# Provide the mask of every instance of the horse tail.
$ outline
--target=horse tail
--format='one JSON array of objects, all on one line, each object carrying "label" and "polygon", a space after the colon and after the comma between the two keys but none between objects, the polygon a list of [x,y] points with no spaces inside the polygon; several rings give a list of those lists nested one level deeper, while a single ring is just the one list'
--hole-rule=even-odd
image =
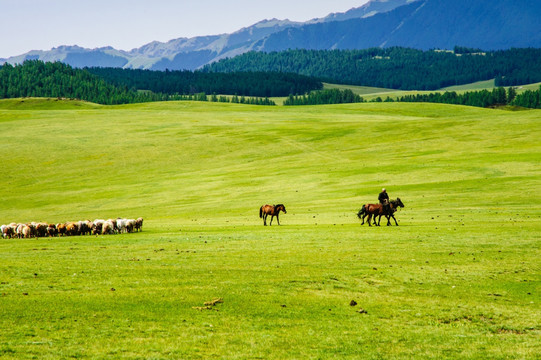
[{"label": "horse tail", "polygon": [[263,213],[263,206],[261,206],[259,211],[259,215],[261,219],[263,216],[262,217]]},{"label": "horse tail", "polygon": [[363,214],[367,213],[366,212],[366,205],[363,205],[361,209],[357,214],[358,218],[361,219],[362,219]]}]

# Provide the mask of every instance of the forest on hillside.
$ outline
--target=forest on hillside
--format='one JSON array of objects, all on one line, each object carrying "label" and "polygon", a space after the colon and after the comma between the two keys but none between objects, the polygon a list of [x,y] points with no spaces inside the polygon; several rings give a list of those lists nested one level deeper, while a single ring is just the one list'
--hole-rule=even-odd
[{"label": "forest on hillside", "polygon": [[421,102],[440,103],[458,105],[462,105],[487,108],[487,107],[516,106],[524,108],[528,108],[537,109],[541,108],[541,87],[537,90],[527,90],[518,94],[513,86],[506,89],[501,86],[490,90],[470,91],[460,94],[454,91],[450,92],[408,95],[395,98],[397,99],[388,98],[384,100],[378,97],[375,101]]},{"label": "forest on hillside", "polygon": [[318,79],[293,73],[273,72],[249,72],[241,71],[230,73],[211,73],[194,71],[157,71],[133,69],[109,68],[84,68],[89,72],[100,77],[108,82],[118,86],[173,95],[178,94],[186,95],[199,93],[214,94],[224,94],[244,96],[267,97],[283,97],[292,94],[303,94],[313,90],[319,90],[324,86]]},{"label": "forest on hillside", "polygon": [[[36,60],[31,60],[15,66],[8,64],[0,66],[0,98],[35,97],[51,97],[74,98],[106,105],[155,101],[182,100],[225,102],[260,105],[276,105],[268,96],[288,96],[283,105],[307,105],[363,102],[364,100],[350,90],[321,90],[321,82],[316,79],[298,75],[274,73],[235,73],[229,74],[192,72],[188,71],[170,72],[113,69],[109,68],[75,69],[61,62],[47,63]],[[506,90],[501,86],[490,91],[486,90],[467,92],[460,94],[452,92],[410,95],[385,99],[377,98],[371,101],[432,102],[485,107],[511,105],[529,108],[541,108],[541,90],[528,90],[517,94],[516,89],[512,85]],[[257,97],[248,98],[243,94],[254,95]],[[212,92],[212,96],[207,96],[207,92]],[[229,97],[222,94],[235,94]]]},{"label": "forest on hillside", "polygon": [[[491,90],[469,91],[462,93],[451,91],[428,93],[411,94],[395,97],[388,96],[384,99],[380,97],[373,98],[369,102],[414,102],[437,103],[456,105],[461,105],[488,108],[500,108],[506,106],[537,109],[541,109],[541,87],[537,90],[528,90],[518,93],[514,87],[510,87],[506,90],[502,86]],[[297,105],[312,105],[335,104],[366,102],[361,96],[354,94],[351,90],[325,89],[326,90],[316,91],[303,95],[291,95],[282,103],[286,106]]]},{"label": "forest on hillside", "polygon": [[166,100],[168,98],[160,94],[145,93],[131,90],[126,87],[112,85],[106,81],[84,70],[74,69],[70,66],[59,62],[47,63],[37,60],[29,60],[19,65],[12,65],[8,63],[0,66],[0,98],[37,97],[51,97],[74,98],[106,105]]},{"label": "forest on hillside", "polygon": [[[319,80],[296,74],[268,73],[248,73],[216,74],[196,73],[188,71],[168,72],[106,68],[76,69],[57,61],[53,63],[36,60],[29,60],[19,65],[3,64],[0,68],[0,98],[37,97],[50,97],[73,98],[106,105],[173,100],[185,100],[231,102],[260,105],[276,105],[266,97],[273,96],[287,96],[291,94],[304,93],[322,88],[322,84]],[[216,94],[236,95],[231,98]]]},{"label": "forest on hillside", "polygon": [[511,86],[541,82],[541,49],[514,49],[498,51],[485,51],[456,46],[453,52],[436,50],[425,51],[408,48],[392,47],[390,48],[374,48],[362,50],[291,50],[279,52],[251,52],[229,59],[225,59],[207,66],[202,70],[206,72],[266,71],[275,72],[290,72],[318,78],[325,82],[406,90],[435,90],[450,86],[467,84],[479,81],[495,79],[495,86]]}]

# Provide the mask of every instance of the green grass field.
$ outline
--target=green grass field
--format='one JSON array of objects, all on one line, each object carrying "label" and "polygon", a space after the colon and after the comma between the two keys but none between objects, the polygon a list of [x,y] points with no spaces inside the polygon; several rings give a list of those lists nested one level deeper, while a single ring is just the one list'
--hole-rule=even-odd
[{"label": "green grass field", "polygon": [[[0,240],[0,359],[110,359],[412,359],[535,359],[541,354],[541,199],[540,110],[515,112],[433,104],[379,103],[305,107],[264,107],[216,103],[172,102],[107,107],[73,101],[18,99],[0,101],[1,157],[2,161],[0,222],[61,221],[117,217],[145,217],[144,232],[122,235]],[[400,196],[406,207],[397,213],[400,226],[362,227],[355,215],[363,203],[376,202],[381,187],[386,187],[392,199]],[[289,213],[280,215],[281,226],[264,227],[257,214],[261,204],[284,202]],[[224,300],[209,310],[197,309],[216,297]]]},{"label": "green grass field", "polygon": [[495,87],[495,83],[494,79],[490,79],[492,80],[481,81],[469,84],[463,85],[452,86],[444,88],[441,90],[450,91],[462,92],[467,91],[476,91],[485,89],[490,90],[491,90]]}]

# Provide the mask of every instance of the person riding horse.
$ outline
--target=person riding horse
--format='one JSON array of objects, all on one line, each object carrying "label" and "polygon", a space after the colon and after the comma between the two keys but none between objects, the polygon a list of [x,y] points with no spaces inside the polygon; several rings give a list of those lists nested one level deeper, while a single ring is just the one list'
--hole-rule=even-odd
[{"label": "person riding horse", "polygon": [[381,193],[379,194],[378,199],[380,203],[381,205],[382,203],[383,209],[385,214],[389,214],[391,210],[390,208],[389,201],[389,197],[387,193],[385,188],[383,188]]},{"label": "person riding horse", "polygon": [[404,205],[400,199],[400,198],[391,201],[387,192],[384,187],[378,197],[379,204],[364,204],[357,214],[358,218],[362,220],[362,225],[363,225],[367,216],[368,216],[368,223],[371,227],[371,219],[374,215],[374,225],[379,226],[381,218],[384,215],[387,219],[387,225],[390,226],[391,225],[390,218],[394,219],[396,225],[398,226],[398,222],[394,216],[395,211],[400,207],[404,207]]}]

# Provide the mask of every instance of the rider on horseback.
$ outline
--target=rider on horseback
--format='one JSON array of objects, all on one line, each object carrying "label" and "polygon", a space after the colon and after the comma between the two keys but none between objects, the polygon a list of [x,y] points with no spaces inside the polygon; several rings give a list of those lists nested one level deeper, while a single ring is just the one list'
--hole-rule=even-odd
[{"label": "rider on horseback", "polygon": [[389,201],[389,197],[387,193],[385,188],[383,188],[381,193],[379,194],[378,199],[380,203],[383,207],[383,209],[386,214],[390,214],[391,211]]}]

